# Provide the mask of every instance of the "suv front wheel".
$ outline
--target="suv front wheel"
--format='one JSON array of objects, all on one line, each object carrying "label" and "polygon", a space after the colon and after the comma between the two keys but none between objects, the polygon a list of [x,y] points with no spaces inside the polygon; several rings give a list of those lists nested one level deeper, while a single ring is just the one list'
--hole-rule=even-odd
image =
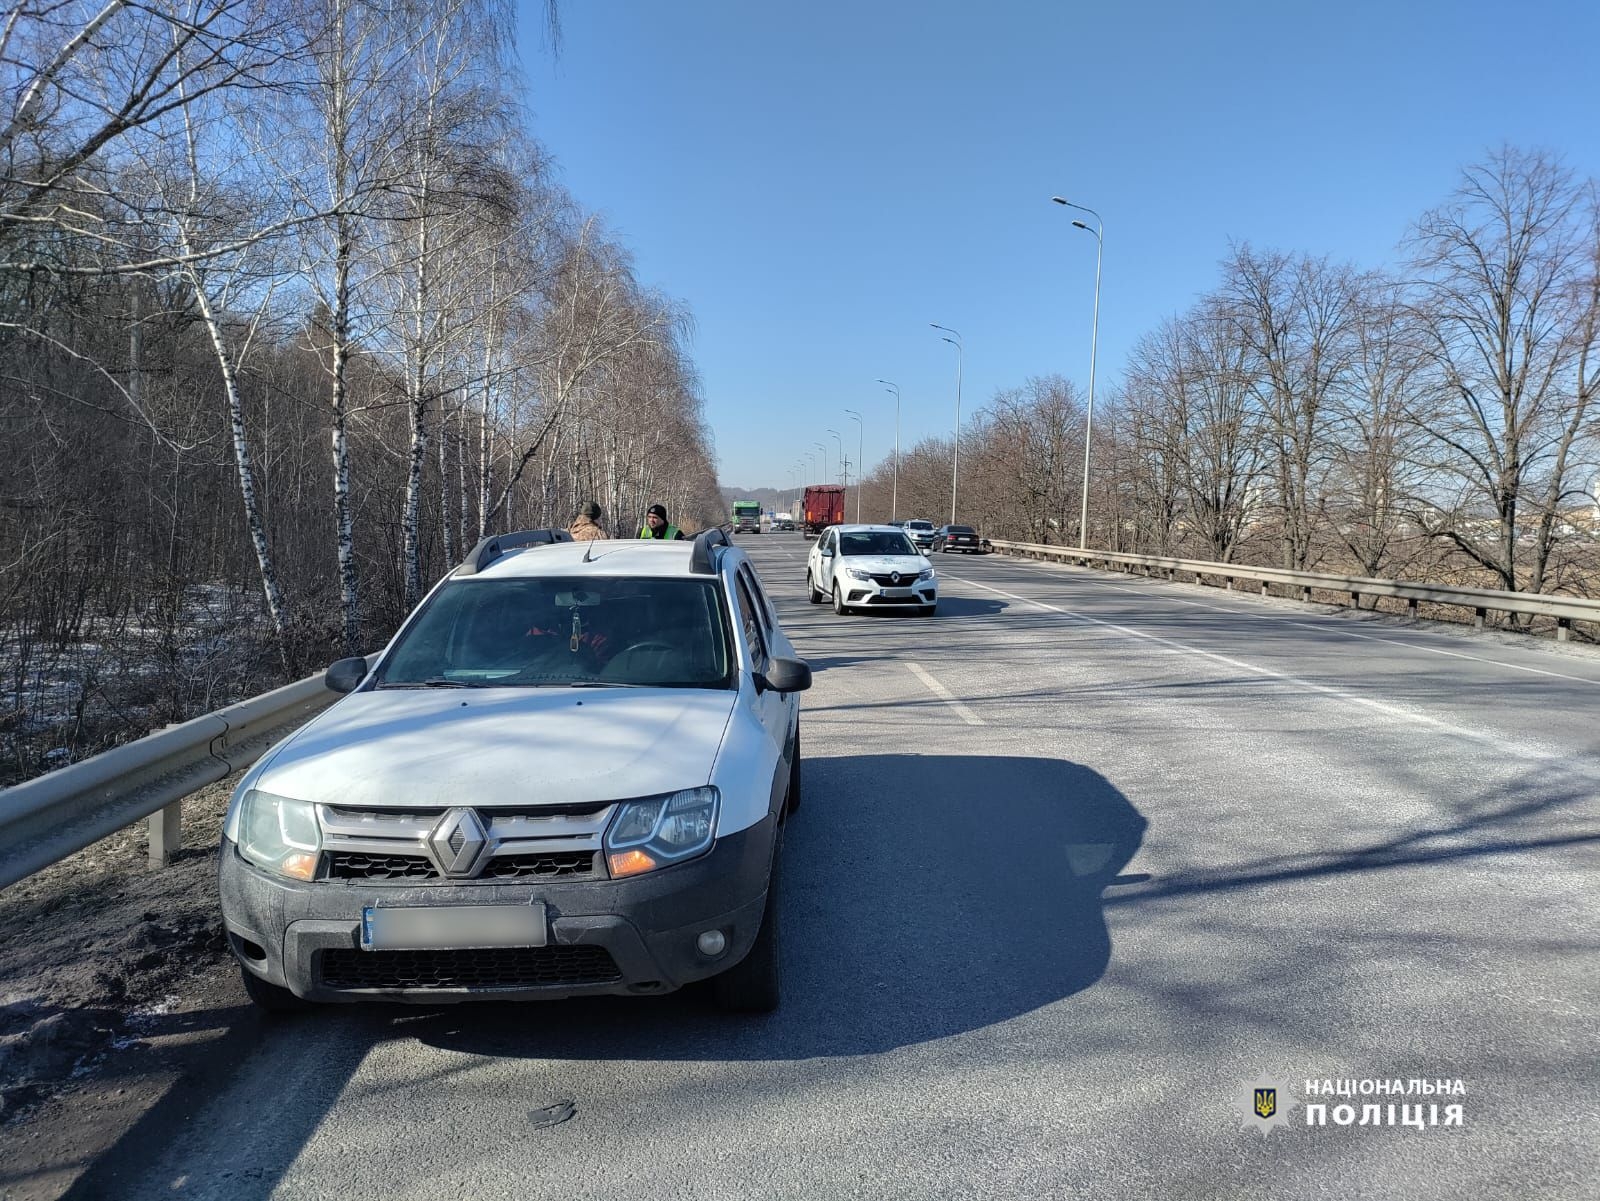
[{"label": "suv front wheel", "polygon": [[302,999],[287,989],[264,980],[241,965],[240,970],[245,992],[255,1006],[268,1013],[285,1013],[302,1012],[312,1008],[311,1003]]},{"label": "suv front wheel", "polygon": [[838,615],[844,615],[848,614],[850,610],[845,604],[843,598],[843,594],[838,584],[835,582],[832,592],[832,605],[834,613]]},{"label": "suv front wheel", "polygon": [[811,604],[821,604],[824,599],[823,594],[816,588],[812,574],[808,571],[806,579],[806,584],[808,595],[808,599]]},{"label": "suv front wheel", "polygon": [[781,826],[775,847],[761,927],[748,955],[732,968],[711,980],[716,1005],[726,1012],[755,1014],[771,1012],[778,1007],[781,991],[779,900],[782,848]]}]

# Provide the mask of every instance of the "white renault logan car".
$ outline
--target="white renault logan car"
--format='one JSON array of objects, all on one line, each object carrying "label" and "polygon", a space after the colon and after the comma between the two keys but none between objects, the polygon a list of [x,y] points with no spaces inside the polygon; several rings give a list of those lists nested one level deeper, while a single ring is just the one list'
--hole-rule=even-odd
[{"label": "white renault logan car", "polygon": [[835,613],[844,614],[855,608],[912,607],[926,616],[936,613],[938,577],[929,559],[918,552],[902,529],[887,525],[838,525],[826,529],[809,550],[807,565],[807,590],[811,603],[820,603],[831,598]]},{"label": "white renault logan car", "polygon": [[729,1010],[766,1011],[779,1000],[778,936],[774,903],[785,820],[800,804],[798,692],[811,684],[745,555],[715,529],[691,541],[571,541],[564,531],[530,531],[483,540],[464,564],[436,586],[374,661],[344,659],[328,670],[328,686],[348,695],[268,753],[241,779],[226,815],[219,867],[224,924],[251,999],[268,1008],[297,1008],[309,1001],[513,999],[600,993],[661,994],[712,977],[718,1000]]}]

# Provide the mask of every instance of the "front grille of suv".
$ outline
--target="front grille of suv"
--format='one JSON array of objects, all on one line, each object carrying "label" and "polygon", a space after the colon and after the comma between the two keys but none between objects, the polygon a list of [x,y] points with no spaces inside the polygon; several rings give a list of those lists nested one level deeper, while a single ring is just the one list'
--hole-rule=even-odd
[{"label": "front grille of suv", "polygon": [[880,586],[887,587],[912,587],[917,583],[916,572],[910,573],[901,573],[899,583],[895,582],[889,573],[874,573],[871,577],[874,582]]},{"label": "front grille of suv", "polygon": [[355,880],[426,880],[436,878],[438,873],[430,860],[425,855],[381,854],[354,852],[331,852],[328,856],[328,876],[332,879]]},{"label": "front grille of suv", "polygon": [[499,856],[490,860],[479,873],[480,878],[507,879],[552,879],[590,876],[594,874],[596,853],[591,851],[511,854]]},{"label": "front grille of suv", "polygon": [[323,986],[341,990],[386,989],[502,989],[593,985],[617,982],[622,976],[609,952],[601,946],[578,945],[525,948],[467,949],[414,951],[366,951],[347,948],[331,948],[320,953],[320,975]]},{"label": "front grille of suv", "polygon": [[[540,880],[590,878],[596,874],[596,853],[591,851],[508,854],[495,857],[487,861],[474,878],[480,880]],[[383,881],[429,881],[442,879],[432,862],[426,855],[388,854],[343,851],[328,853],[328,879],[340,880]]]}]

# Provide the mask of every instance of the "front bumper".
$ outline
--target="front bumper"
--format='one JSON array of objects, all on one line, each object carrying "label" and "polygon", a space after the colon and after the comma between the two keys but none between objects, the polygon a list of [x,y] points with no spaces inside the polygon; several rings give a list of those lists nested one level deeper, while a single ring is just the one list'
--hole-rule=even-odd
[{"label": "front bumper", "polygon": [[836,576],[836,580],[844,590],[844,603],[849,606],[876,607],[930,606],[937,603],[937,579],[918,581],[912,580],[899,587],[846,577],[841,574]]},{"label": "front bumper", "polygon": [[[234,843],[224,839],[219,857],[219,880],[224,922],[230,945],[244,969],[309,1001],[385,1000],[430,1004],[479,998],[515,1000],[601,994],[663,993],[729,969],[748,954],[761,924],[771,866],[774,825],[770,817],[755,826],[717,840],[711,851],[695,860],[630,879],[516,884],[480,883],[375,886],[362,882],[289,880],[263,872],[240,857]],[[543,901],[549,921],[546,948],[424,952],[364,951],[359,947],[362,912],[366,905],[524,904]],[[714,927],[725,934],[727,946],[715,959],[704,956],[695,945],[699,934]]]}]

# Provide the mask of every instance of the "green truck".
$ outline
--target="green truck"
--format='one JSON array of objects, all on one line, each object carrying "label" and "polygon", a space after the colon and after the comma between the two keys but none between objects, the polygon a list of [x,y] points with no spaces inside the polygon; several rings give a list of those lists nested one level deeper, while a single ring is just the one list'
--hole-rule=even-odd
[{"label": "green truck", "polygon": [[735,500],[731,505],[735,533],[761,533],[761,507],[759,502],[752,500]]}]

